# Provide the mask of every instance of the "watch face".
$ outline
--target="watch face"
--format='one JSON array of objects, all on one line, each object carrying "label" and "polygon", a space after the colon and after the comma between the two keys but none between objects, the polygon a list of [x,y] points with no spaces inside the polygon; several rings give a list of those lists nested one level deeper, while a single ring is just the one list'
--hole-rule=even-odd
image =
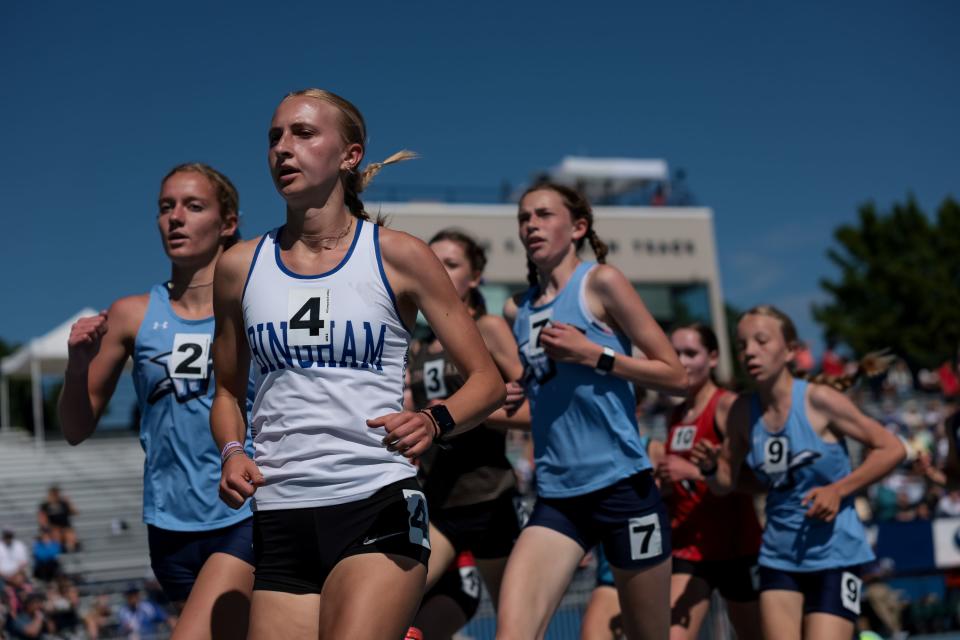
[{"label": "watch face", "polygon": [[428,408],[428,410],[437,422],[441,432],[445,434],[451,431],[455,428],[455,423],[451,415],[448,410],[444,405],[440,404]]},{"label": "watch face", "polygon": [[607,353],[603,353],[600,357],[596,366],[596,369],[601,371],[608,372],[612,370],[614,363],[614,356]]}]

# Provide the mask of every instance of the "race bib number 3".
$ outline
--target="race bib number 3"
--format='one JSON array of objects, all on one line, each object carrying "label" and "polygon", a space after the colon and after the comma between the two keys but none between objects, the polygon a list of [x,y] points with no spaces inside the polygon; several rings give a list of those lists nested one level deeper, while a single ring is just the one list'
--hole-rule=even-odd
[{"label": "race bib number 3", "polygon": [[671,438],[670,449],[675,452],[689,451],[693,446],[696,434],[696,426],[685,425],[674,428]]},{"label": "race bib number 3", "polygon": [[207,379],[209,374],[209,360],[210,334],[196,334],[176,333],[174,339],[173,349],[169,358],[169,373],[171,378],[192,379]]},{"label": "race bib number 3", "polygon": [[661,529],[658,514],[653,513],[639,518],[631,518],[628,523],[630,540],[631,560],[642,560],[660,555],[663,550]]},{"label": "race bib number 3", "polygon": [[290,346],[304,346],[327,345],[331,343],[330,317],[331,293],[328,288],[295,288],[289,290],[288,299],[288,322],[287,341]]},{"label": "race bib number 3", "polygon": [[789,467],[789,440],[784,437],[771,437],[764,443],[764,466],[763,470],[767,473],[782,473],[787,471]]},{"label": "race bib number 3", "polygon": [[441,359],[426,361],[423,366],[423,373],[425,392],[427,399],[445,398],[449,395],[445,384],[444,371],[445,360]]},{"label": "race bib number 3", "polygon": [[858,615],[861,613],[861,606],[860,602],[861,596],[862,580],[855,575],[849,572],[843,572],[841,579],[841,599],[843,607],[852,612]]},{"label": "race bib number 3", "polygon": [[543,328],[550,322],[552,315],[552,307],[533,313],[529,316],[529,341],[527,345],[527,352],[528,356],[536,356],[543,353],[543,349],[540,340],[540,334]]},{"label": "race bib number 3", "polygon": [[431,548],[429,540],[429,524],[427,508],[427,504],[423,493],[415,490],[403,489],[403,496],[406,501],[407,507],[409,514],[409,539],[412,544],[419,544],[429,550]]}]

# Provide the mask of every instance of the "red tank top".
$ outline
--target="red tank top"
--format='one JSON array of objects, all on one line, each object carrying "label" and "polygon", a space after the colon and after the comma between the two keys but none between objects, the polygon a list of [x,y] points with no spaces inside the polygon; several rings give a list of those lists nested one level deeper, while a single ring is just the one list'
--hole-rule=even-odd
[{"label": "red tank top", "polygon": [[[711,493],[706,483],[699,481],[683,481],[672,485],[667,501],[671,516],[673,556],[690,561],[723,560],[758,554],[761,532],[751,496],[737,493],[719,497]],[[698,417],[691,423],[682,421],[685,408],[682,404],[672,415],[665,448],[667,455],[677,455],[689,460],[690,452],[698,441],[703,440],[719,445],[722,439],[715,425],[716,404],[727,391],[719,388]]]}]

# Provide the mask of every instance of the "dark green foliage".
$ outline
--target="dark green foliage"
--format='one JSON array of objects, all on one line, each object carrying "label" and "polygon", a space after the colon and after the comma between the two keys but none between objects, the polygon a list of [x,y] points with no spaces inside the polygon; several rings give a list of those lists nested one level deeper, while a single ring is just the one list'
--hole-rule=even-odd
[{"label": "dark green foliage", "polygon": [[859,225],[843,225],[833,233],[838,246],[828,249],[827,256],[841,270],[837,280],[822,279],[820,285],[832,299],[829,303],[814,307],[814,317],[823,326],[825,334],[845,343],[859,355],[886,347],[907,360],[912,367],[935,367],[954,356],[960,343],[960,205],[950,197],[941,204],[935,220],[930,221],[911,196],[905,204],[895,204],[890,212],[878,212],[874,203],[863,205],[859,211]]}]

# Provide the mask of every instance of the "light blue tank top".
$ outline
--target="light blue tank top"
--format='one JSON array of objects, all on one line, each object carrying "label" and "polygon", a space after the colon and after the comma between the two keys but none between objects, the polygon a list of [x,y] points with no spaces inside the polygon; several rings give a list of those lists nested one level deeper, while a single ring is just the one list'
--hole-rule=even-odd
[{"label": "light blue tank top", "polygon": [[746,461],[760,482],[769,487],[766,502],[766,521],[759,558],[759,565],[787,571],[808,572],[852,566],[873,560],[874,556],[867,542],[864,529],[855,510],[852,495],[843,500],[837,517],[830,523],[804,516],[809,507],[801,504],[805,495],[814,488],[828,485],[848,475],[851,469],[845,442],[827,443],[815,433],[805,413],[806,381],[797,379],[793,381],[791,407],[785,426],[779,431],[771,432],[763,422],[759,399],[755,394],[751,400],[751,420],[750,445]]},{"label": "light blue tank top", "polygon": [[584,298],[585,278],[596,263],[583,261],[553,301],[540,307],[532,306],[537,292],[529,289],[520,305],[513,327],[524,369],[523,383],[530,403],[537,489],[542,497],[558,498],[582,495],[611,485],[650,467],[645,449],[641,443],[635,416],[635,395],[632,383],[611,374],[599,375],[591,366],[551,361],[545,354],[538,340],[540,331],[550,321],[558,321],[572,325],[585,333],[587,338],[620,354],[631,354],[631,344],[626,336],[616,334],[591,315]]},{"label": "light blue tank top", "polygon": [[[219,452],[210,432],[209,416],[215,388],[211,356],[214,319],[188,320],[178,317],[170,306],[169,293],[165,285],[155,285],[150,292],[149,304],[135,341],[133,377],[140,411],[140,441],[145,454],[144,483],[144,521],[148,524],[173,531],[207,531],[228,526],[251,516],[249,504],[235,511],[221,501],[218,495],[220,472]],[[252,447],[248,438],[247,449],[252,455]]]}]

